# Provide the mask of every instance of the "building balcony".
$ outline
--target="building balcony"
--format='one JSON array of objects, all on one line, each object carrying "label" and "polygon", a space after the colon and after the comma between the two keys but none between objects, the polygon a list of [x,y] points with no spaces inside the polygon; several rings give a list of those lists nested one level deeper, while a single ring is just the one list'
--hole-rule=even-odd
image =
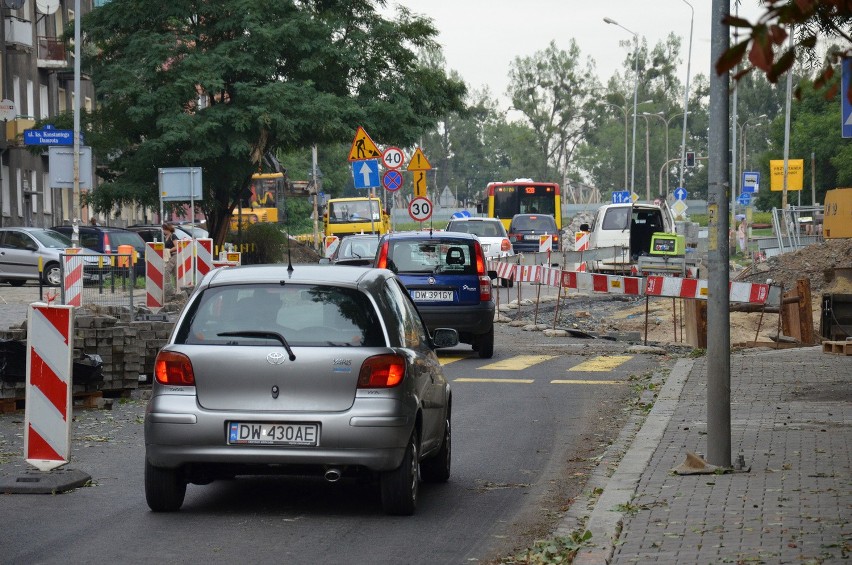
[{"label": "building balcony", "polygon": [[14,16],[7,16],[4,21],[5,23],[5,40],[8,49],[30,52],[33,47],[33,27],[31,21],[22,19]]},{"label": "building balcony", "polygon": [[37,38],[38,43],[37,64],[39,68],[51,68],[53,69],[64,68],[68,66],[66,55],[66,47],[64,42],[54,37],[40,36]]},{"label": "building balcony", "polygon": [[24,130],[33,128],[35,124],[35,120],[27,116],[18,116],[16,119],[7,121],[6,126],[5,139],[11,144],[23,145],[23,140]]}]

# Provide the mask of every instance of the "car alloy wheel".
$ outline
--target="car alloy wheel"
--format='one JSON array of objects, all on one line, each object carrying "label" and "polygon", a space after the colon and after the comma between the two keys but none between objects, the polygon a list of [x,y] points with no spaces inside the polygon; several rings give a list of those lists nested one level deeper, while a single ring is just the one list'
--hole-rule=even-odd
[{"label": "car alloy wheel", "polygon": [[384,472],[381,476],[381,492],[383,509],[387,514],[396,515],[411,515],[415,512],[419,486],[419,444],[417,432],[415,429],[409,440],[400,466],[392,471]]}]

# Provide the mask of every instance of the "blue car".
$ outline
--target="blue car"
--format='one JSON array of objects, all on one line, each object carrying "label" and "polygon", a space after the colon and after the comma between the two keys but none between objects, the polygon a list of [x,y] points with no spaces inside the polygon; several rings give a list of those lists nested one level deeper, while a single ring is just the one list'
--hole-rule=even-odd
[{"label": "blue car", "polygon": [[492,358],[494,346],[494,319],[495,309],[490,278],[487,271],[481,244],[475,235],[456,232],[439,232],[418,231],[385,234],[380,241],[375,266],[392,270],[404,284],[429,330],[437,328],[451,328],[457,330],[460,342],[470,344],[481,358]]}]

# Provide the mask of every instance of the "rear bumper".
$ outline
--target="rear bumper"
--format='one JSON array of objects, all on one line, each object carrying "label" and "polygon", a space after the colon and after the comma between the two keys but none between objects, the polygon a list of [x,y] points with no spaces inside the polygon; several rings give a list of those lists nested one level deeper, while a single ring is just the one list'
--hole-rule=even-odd
[{"label": "rear bumper", "polygon": [[495,309],[494,301],[489,301],[473,306],[441,306],[417,305],[419,311],[429,330],[432,331],[437,328],[449,328],[454,329],[461,333],[486,334],[493,328]]},{"label": "rear bumper", "polygon": [[[146,457],[151,464],[159,467],[174,468],[186,465],[303,465],[360,466],[375,471],[385,471],[397,468],[401,461],[415,422],[415,414],[408,414],[402,402],[390,399],[358,399],[348,411],[333,413],[269,413],[214,411],[199,408],[193,395],[162,395],[151,398],[145,420]],[[318,446],[228,445],[227,440],[228,422],[318,423],[320,429]]]}]

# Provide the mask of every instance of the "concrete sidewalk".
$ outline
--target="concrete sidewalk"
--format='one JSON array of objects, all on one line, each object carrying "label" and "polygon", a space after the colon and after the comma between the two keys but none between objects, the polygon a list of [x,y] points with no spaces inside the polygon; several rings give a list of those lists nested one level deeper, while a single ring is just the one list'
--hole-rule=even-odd
[{"label": "concrete sidewalk", "polygon": [[579,553],[574,563],[833,563],[849,558],[852,547],[852,357],[825,353],[819,347],[782,350],[752,350],[734,353],[731,359],[731,391],[732,463],[741,453],[750,472],[679,476],[670,471],[685,461],[686,451],[706,454],[706,359],[677,361],[653,408],[597,500],[585,526],[592,531],[591,545]]}]

